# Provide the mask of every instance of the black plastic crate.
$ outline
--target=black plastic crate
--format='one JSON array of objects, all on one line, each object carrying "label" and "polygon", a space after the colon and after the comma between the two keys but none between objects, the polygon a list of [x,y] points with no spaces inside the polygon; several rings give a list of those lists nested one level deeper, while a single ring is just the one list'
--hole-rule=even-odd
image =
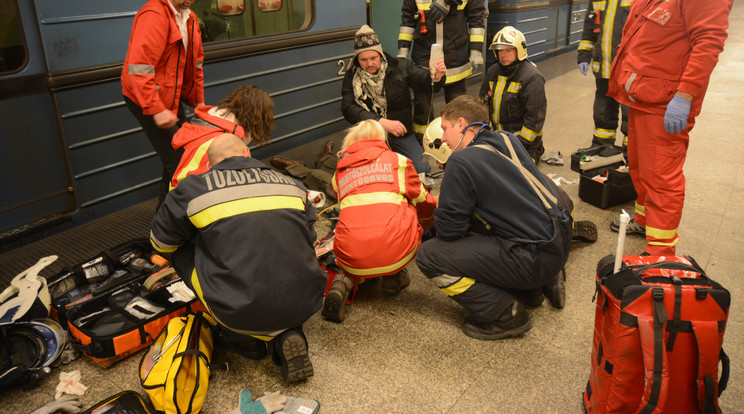
[{"label": "black plastic crate", "polygon": [[[579,190],[579,198],[602,209],[629,201],[637,198],[629,173],[619,171],[615,168],[607,167],[580,173]],[[599,182],[592,178],[598,175],[608,177],[604,182]]]}]

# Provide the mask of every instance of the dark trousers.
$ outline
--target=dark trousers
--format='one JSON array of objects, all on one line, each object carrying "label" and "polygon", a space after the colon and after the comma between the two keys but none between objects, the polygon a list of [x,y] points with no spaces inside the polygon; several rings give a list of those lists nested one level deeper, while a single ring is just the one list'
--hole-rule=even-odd
[{"label": "dark trousers", "polygon": [[[613,98],[607,96],[609,80],[598,77],[596,79],[596,87],[593,114],[595,128],[592,141],[593,145],[615,144],[615,132],[618,126],[618,110],[620,110],[620,116],[621,122],[620,127],[621,133],[626,137],[628,133],[628,107],[620,104]],[[627,146],[627,142],[623,142],[622,145]]]},{"label": "dark trousers", "polygon": [[[435,118],[439,117],[439,113],[434,113],[432,106],[432,94],[433,90],[430,88],[426,90],[414,90],[414,112],[413,116],[414,130],[418,137],[422,137],[429,122]],[[467,86],[465,80],[444,85],[445,101],[449,102],[456,97],[467,93]]]},{"label": "dark trousers", "polygon": [[157,128],[152,115],[144,115],[142,109],[138,105],[128,98],[124,96],[124,100],[128,108],[136,118],[161,160],[163,167],[162,176],[158,200],[157,209],[163,202],[169,190],[170,182],[177,168],[184,150],[182,148],[178,150],[173,149],[171,142],[173,137],[182,124],[185,117],[185,109],[183,104],[180,105],[178,115],[179,120],[176,126],[168,129]]},{"label": "dark trousers", "polygon": [[446,241],[436,238],[428,240],[421,245],[416,257],[416,262],[423,274],[439,287],[448,296],[467,310],[476,321],[485,322],[496,319],[514,300],[509,290],[535,290],[547,285],[560,272],[568,257],[572,234],[570,218],[560,220],[553,218],[554,235],[551,241],[523,243],[480,234],[473,234],[454,241]]}]

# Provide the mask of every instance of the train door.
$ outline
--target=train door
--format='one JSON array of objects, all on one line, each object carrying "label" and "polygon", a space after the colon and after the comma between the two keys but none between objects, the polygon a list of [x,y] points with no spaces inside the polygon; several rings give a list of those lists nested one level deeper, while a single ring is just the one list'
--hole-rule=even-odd
[{"label": "train door", "polygon": [[53,101],[47,89],[46,66],[36,24],[35,11],[31,1],[0,0],[0,126],[0,165],[4,174],[0,207],[0,238],[3,242],[17,238],[29,229],[52,224],[65,217],[76,208],[75,196],[68,171],[66,158],[57,123]]},{"label": "train door", "polygon": [[549,30],[548,39],[546,46],[546,56],[550,56],[562,52],[570,47],[571,29],[572,18],[571,9],[573,0],[558,0],[551,3],[549,23],[548,30]]}]

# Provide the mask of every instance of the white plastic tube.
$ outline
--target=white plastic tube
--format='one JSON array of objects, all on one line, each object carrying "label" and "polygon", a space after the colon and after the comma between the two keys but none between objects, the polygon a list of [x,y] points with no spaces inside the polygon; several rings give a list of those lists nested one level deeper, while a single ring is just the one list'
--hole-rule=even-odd
[{"label": "white plastic tube", "polygon": [[620,216],[620,225],[618,233],[618,237],[617,248],[615,258],[614,269],[614,273],[619,272],[621,266],[624,250],[624,245],[627,227],[630,220],[630,217],[624,209]]}]

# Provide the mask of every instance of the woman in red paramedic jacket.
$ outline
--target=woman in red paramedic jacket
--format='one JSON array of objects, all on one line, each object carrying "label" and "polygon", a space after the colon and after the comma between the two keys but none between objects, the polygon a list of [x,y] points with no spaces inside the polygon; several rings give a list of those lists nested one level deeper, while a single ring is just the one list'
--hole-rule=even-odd
[{"label": "woman in red paramedic jacket", "polygon": [[268,93],[260,87],[249,85],[242,85],[236,89],[216,106],[202,106],[195,109],[195,115],[179,129],[173,138],[172,145],[175,150],[183,148],[184,152],[169,185],[171,190],[176,187],[180,181],[189,175],[202,173],[208,170],[207,150],[213,139],[224,133],[230,133],[239,137],[247,144],[253,141],[256,145],[266,143],[274,130],[273,103]]},{"label": "woman in red paramedic jacket", "polygon": [[423,187],[411,160],[391,150],[386,143],[386,132],[376,120],[365,120],[352,127],[344,139],[332,185],[338,197],[340,209],[339,220],[335,230],[334,251],[338,264],[344,271],[336,277],[324,303],[323,314],[326,318],[340,322],[343,318],[339,313],[352,285],[352,281],[383,275],[383,294],[396,295],[411,282],[404,268],[416,255],[425,226],[430,225],[437,200]]}]

